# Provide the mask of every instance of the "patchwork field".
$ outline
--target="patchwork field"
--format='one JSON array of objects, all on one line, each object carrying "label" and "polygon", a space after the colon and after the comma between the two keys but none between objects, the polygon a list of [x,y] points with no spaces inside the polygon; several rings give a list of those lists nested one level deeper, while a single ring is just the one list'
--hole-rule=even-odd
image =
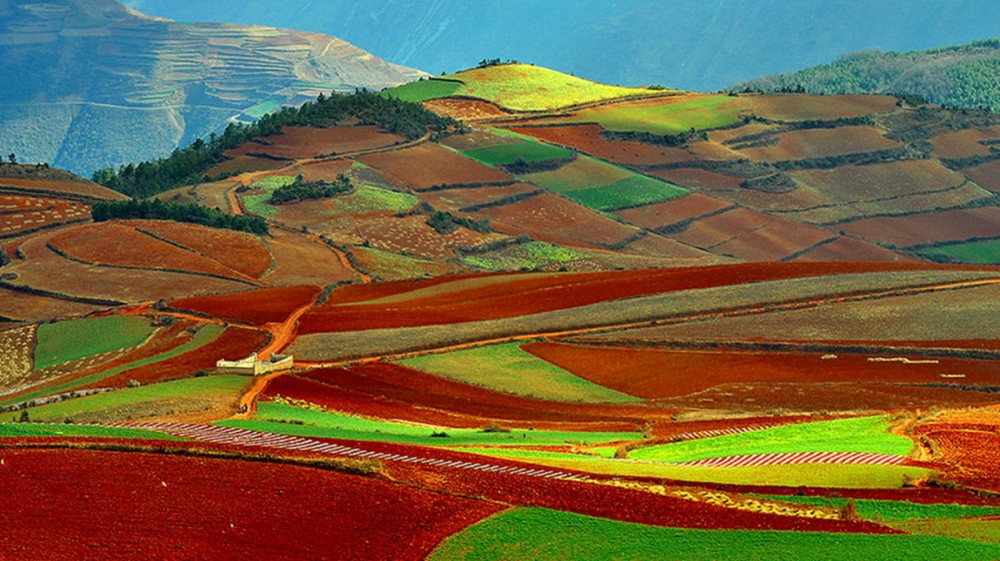
[{"label": "patchwork field", "polygon": [[743,107],[740,102],[729,96],[694,94],[685,94],[677,96],[584,109],[565,119],[559,119],[558,123],[595,123],[608,130],[645,132],[662,135],[685,132],[691,129],[704,129],[725,126],[736,122]]},{"label": "patchwork field", "polygon": [[873,218],[854,221],[839,225],[843,230],[852,234],[878,243],[901,247],[971,239],[1000,237],[1000,224],[996,223],[997,211],[992,208],[973,208],[940,212],[927,215],[916,215],[897,217]]},{"label": "patchwork field", "polygon": [[3,220],[0,224],[0,238],[14,237],[29,232],[59,225],[88,219],[91,211],[87,205],[78,202],[57,199],[0,194],[0,216]]},{"label": "patchwork field", "polygon": [[623,165],[650,165],[681,161],[692,160],[691,154],[682,149],[667,147],[658,147],[643,143],[631,141],[613,141],[605,139],[601,134],[602,130],[601,125],[589,124],[575,124],[564,126],[519,126],[512,130],[553,143],[572,147],[589,155]]},{"label": "patchwork field", "polygon": [[431,144],[423,144],[418,146],[390,152],[363,155],[358,158],[366,164],[386,172],[389,179],[397,181],[415,190],[424,190],[443,185],[459,185],[473,183],[500,183],[514,180],[511,176],[504,172],[477,162],[445,148]]}]

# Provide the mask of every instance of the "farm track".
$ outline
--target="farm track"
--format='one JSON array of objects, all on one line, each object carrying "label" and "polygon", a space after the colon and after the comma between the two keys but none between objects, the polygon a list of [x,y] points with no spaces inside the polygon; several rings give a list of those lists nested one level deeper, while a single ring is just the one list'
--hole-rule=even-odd
[{"label": "farm track", "polygon": [[873,300],[897,296],[906,296],[1000,284],[1000,277],[976,280],[940,283],[837,295],[803,301],[795,300],[764,305],[733,308],[659,319],[634,321],[564,330],[525,333],[484,339],[425,349],[396,353],[371,355],[334,361],[297,361],[298,366],[309,367],[334,367],[387,360],[399,360],[420,356],[460,350],[498,343],[521,341],[543,338],[554,338],[607,332],[633,328],[663,325],[673,325],[706,320],[755,315],[784,311],[814,308],[822,305]]},{"label": "farm track", "polygon": [[228,445],[252,448],[264,448],[350,457],[356,459],[364,459],[399,462],[407,464],[421,464],[433,467],[439,467],[552,479],[582,481],[589,480],[588,476],[564,471],[453,460],[449,461],[433,458],[373,451],[355,447],[335,444],[307,438],[267,433],[238,428],[168,423],[120,423],[107,425],[111,427],[144,429],[215,444]]}]

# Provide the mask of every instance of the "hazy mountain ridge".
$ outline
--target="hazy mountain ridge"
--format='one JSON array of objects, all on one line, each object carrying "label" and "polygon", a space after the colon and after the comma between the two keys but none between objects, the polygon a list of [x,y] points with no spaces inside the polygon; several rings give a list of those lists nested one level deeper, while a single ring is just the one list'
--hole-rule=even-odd
[{"label": "hazy mountain ridge", "polygon": [[809,93],[910,93],[919,95],[932,102],[958,107],[975,108],[985,107],[993,111],[1000,111],[1000,39],[990,39],[959,46],[904,53],[878,51],[857,53],[843,57],[831,63],[795,72],[764,77],[739,83],[730,88],[737,91],[745,89],[768,91],[802,88]]},{"label": "hazy mountain ridge", "polygon": [[0,2],[0,72],[14,78],[0,86],[0,130],[6,151],[13,151],[26,161],[46,161],[87,175],[96,168],[160,156],[224,126],[227,119],[245,114],[247,120],[283,103],[309,100],[322,91],[385,87],[413,80],[424,73],[385,62],[340,39],[319,34],[262,27],[219,24],[180,24],[139,14],[113,1],[60,0],[44,3],[17,1]]}]

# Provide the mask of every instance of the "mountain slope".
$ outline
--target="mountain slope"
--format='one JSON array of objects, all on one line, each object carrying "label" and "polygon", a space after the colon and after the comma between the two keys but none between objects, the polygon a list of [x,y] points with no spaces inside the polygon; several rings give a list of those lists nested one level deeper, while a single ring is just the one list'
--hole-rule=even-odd
[{"label": "mountain slope", "polygon": [[739,80],[821,64],[843,54],[868,49],[907,51],[961,43],[998,35],[1000,4],[989,0],[939,1],[845,0],[830,2],[819,0],[552,0],[541,2],[526,0],[368,0],[364,2],[285,0],[278,11],[266,0],[128,0],[128,4],[149,13],[183,21],[216,21],[265,24],[332,34],[362,46],[385,59],[427,70],[435,75],[468,67],[487,57],[511,58],[562,70],[603,83],[629,85],[661,84],[690,90],[713,91]]},{"label": "mountain slope", "polygon": [[322,91],[385,87],[413,80],[423,73],[385,62],[335,37],[256,26],[205,24],[181,24],[143,16],[111,0],[55,0],[43,3],[15,0],[0,3],[0,73],[11,78],[0,83],[0,134],[6,151],[15,151],[23,160],[48,162],[86,175],[98,168],[159,156],[222,127],[232,117],[254,118],[282,103],[305,101]]},{"label": "mountain slope", "polygon": [[1000,39],[990,39],[959,46],[905,53],[872,51],[845,56],[832,63],[785,74],[764,77],[739,83],[730,88],[737,91],[745,89],[768,91],[802,88],[811,93],[835,94],[878,93],[907,93],[916,94],[932,102],[958,107],[975,108],[986,107],[993,111],[1000,111]]}]

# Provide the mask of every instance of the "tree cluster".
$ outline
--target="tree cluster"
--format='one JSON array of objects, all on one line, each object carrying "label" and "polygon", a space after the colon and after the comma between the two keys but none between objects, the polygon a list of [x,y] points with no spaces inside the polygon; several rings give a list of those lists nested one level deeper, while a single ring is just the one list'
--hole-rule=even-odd
[{"label": "tree cluster", "polygon": [[247,232],[259,235],[269,234],[267,223],[261,217],[246,215],[231,215],[218,210],[199,205],[164,202],[157,199],[149,200],[132,199],[125,201],[107,201],[95,203],[92,207],[92,216],[95,223],[116,219],[141,219],[164,220],[197,224],[209,227]]},{"label": "tree cluster", "polygon": [[484,68],[488,67],[506,65],[519,64],[519,61],[513,59],[503,60],[499,58],[495,58],[487,59],[483,58],[477,65],[477,68]]},{"label": "tree cluster", "polygon": [[338,194],[349,192],[354,188],[349,177],[343,174],[339,174],[334,182],[319,181],[313,182],[304,182],[300,174],[293,183],[279,188],[272,193],[270,203],[276,205],[293,203],[306,200],[312,200],[332,197]]},{"label": "tree cluster", "polygon": [[92,181],[133,197],[148,197],[173,188],[207,179],[203,174],[210,168],[226,159],[225,151],[239,146],[255,138],[278,134],[287,126],[301,126],[324,127],[349,124],[374,125],[387,132],[415,140],[431,130],[439,137],[451,130],[460,129],[460,124],[451,118],[439,116],[427,110],[421,105],[365,91],[357,91],[352,94],[327,96],[320,94],[316,101],[307,103],[298,108],[286,107],[265,116],[251,124],[230,123],[221,135],[211,134],[208,141],[197,139],[189,147],[175,149],[169,157],[145,162],[98,170],[92,176]]},{"label": "tree cluster", "polygon": [[489,221],[485,219],[478,220],[462,217],[457,217],[448,212],[442,211],[434,211],[429,217],[426,223],[432,227],[439,234],[446,235],[462,227],[481,233],[490,233],[492,230],[489,225]]}]

